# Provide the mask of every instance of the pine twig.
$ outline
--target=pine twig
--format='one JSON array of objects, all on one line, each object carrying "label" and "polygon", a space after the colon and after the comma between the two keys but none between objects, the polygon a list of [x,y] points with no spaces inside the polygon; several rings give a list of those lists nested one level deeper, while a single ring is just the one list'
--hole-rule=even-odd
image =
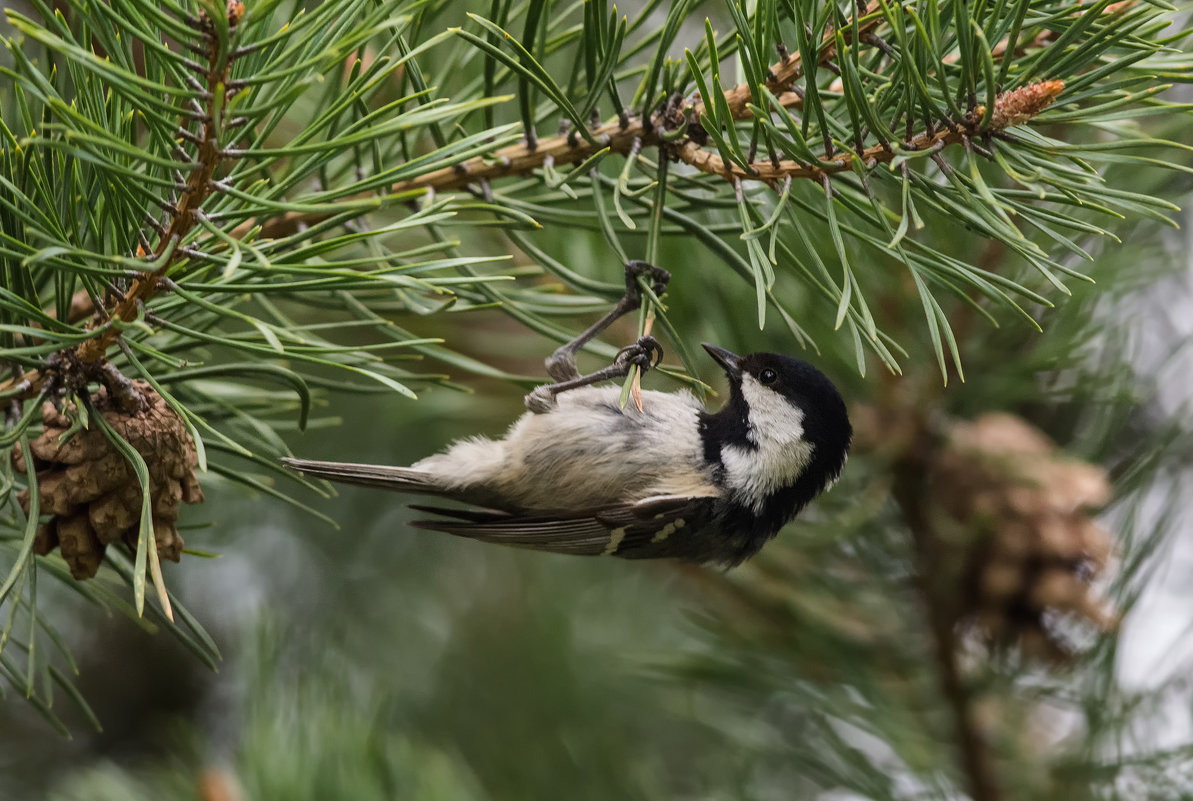
[{"label": "pine twig", "polygon": [[[533,150],[521,143],[392,185],[394,194],[419,189],[447,190],[529,172],[549,161],[556,166],[579,163],[601,149],[625,154],[635,147],[663,147],[675,157],[699,171],[731,180],[753,180],[777,184],[790,177],[822,181],[831,175],[851,170],[855,156],[869,169],[892,161],[899,152],[884,143],[859,152],[842,152],[817,164],[772,160],[751,163],[748,171],[725,160],[687,135],[674,142],[664,136],[683,125],[697,125],[706,108],[700,99],[649,118],[618,116],[593,129],[591,142],[564,134],[539,141]],[[211,36],[210,42],[207,75],[208,103],[195,166],[152,254],[137,252],[153,262],[165,258],[161,264],[135,278],[128,292],[91,325],[108,327],[79,346],[79,357],[85,364],[99,361],[120,335],[113,321],[133,322],[144,303],[160,289],[160,279],[182,254],[176,247],[197,222],[201,202],[214,188],[213,175],[223,155],[218,147],[215,94],[235,54],[222,59]],[[1064,88],[1062,81],[1048,81],[999,94],[990,123],[983,128],[978,125],[986,110],[979,106],[963,121],[938,131],[926,131],[907,138],[899,147],[904,153],[936,150],[1000,131],[1026,121],[1044,109]],[[804,97],[791,87],[804,73],[800,53],[786,53],[768,69],[767,87],[784,107],[802,107]],[[279,238],[333,216],[329,213],[290,212],[264,221],[250,220],[231,230],[233,238],[242,238],[260,224],[260,238]],[[875,0],[861,9],[858,24],[839,31],[847,43],[854,37],[875,45],[874,29],[882,22],[881,4]],[[749,119],[754,99],[749,85],[743,83],[723,93],[732,119]],[[835,32],[829,31],[819,44],[818,63],[826,66],[836,55]],[[1045,31],[1014,49],[1016,54],[1047,45],[1056,37],[1053,31]],[[21,397],[32,397],[39,391],[43,379],[37,371],[27,374]],[[1133,7],[1138,0],[1125,0],[1105,8],[1102,13],[1120,13]],[[228,7],[230,24],[238,22],[243,7],[232,1]],[[96,310],[87,297],[71,310],[72,321],[85,309]],[[1004,41],[992,48],[992,57],[1002,57],[1010,43]],[[18,382],[14,378],[0,386],[0,392],[11,391]]]},{"label": "pine twig", "polygon": [[[201,119],[201,133],[193,139],[198,143],[195,164],[176,203],[170,205],[170,219],[152,252],[146,252],[144,245],[138,246],[137,255],[155,266],[138,274],[127,291],[110,308],[98,309],[90,298],[76,303],[73,298],[68,314],[72,319],[86,308],[99,313],[88,328],[94,331],[102,327],[97,335],[78,345],[75,355],[80,365],[97,365],[105,359],[107,351],[120,339],[120,327],[113,322],[134,322],[143,306],[161,287],[161,279],[183,254],[180,245],[200,219],[202,203],[215,188],[214,176],[223,156],[219,143],[221,110],[226,106],[225,89],[234,56],[221,52],[212,21],[203,13],[198,20],[199,32],[207,43],[208,64],[203,67],[207,100]],[[43,371],[31,371],[22,377],[24,389],[20,396],[27,399],[39,393],[47,377]],[[244,5],[236,0],[229,0],[227,8],[229,30],[233,31],[245,12]],[[0,386],[0,393],[16,386],[14,379]]]},{"label": "pine twig", "polygon": [[[615,153],[628,154],[633,147],[658,147],[665,144],[661,134],[667,121],[645,120],[638,115],[611,119],[591,130],[592,142],[566,134],[538,140],[533,148],[521,143],[395,184],[389,190],[394,193],[423,189],[446,191],[461,188],[469,184],[527,173],[550,161],[555,167],[579,163],[606,147]],[[305,224],[315,224],[331,216],[327,213],[290,213],[262,222],[248,220],[233,230],[232,235],[240,239],[259,223],[262,227],[260,237],[274,238],[291,233]],[[787,89],[804,74],[799,53],[791,53],[770,67],[769,89],[792,105],[803,101],[797,94]],[[744,82],[725,92],[726,101],[734,119],[748,119],[753,115],[748,106],[753,100],[750,86]],[[821,44],[820,63],[830,61],[835,54],[834,38],[828,34]],[[685,117],[696,120],[706,111],[702,100],[696,100],[680,111]],[[882,18],[876,17],[859,24],[859,32],[867,32],[878,25]],[[862,16],[875,16],[882,6],[875,0],[866,6]],[[842,31],[848,42],[854,32]],[[351,199],[359,199],[370,195],[360,195]]]},{"label": "pine twig", "polygon": [[[900,150],[904,152],[919,152],[939,150],[972,138],[983,137],[1026,122],[1044,110],[1064,90],[1064,82],[1053,80],[1020,87],[998,95],[990,124],[984,128],[979,124],[985,113],[985,106],[978,106],[970,117],[950,129],[943,129],[934,133],[923,132],[902,143]],[[753,180],[776,184],[788,177],[810,179],[818,182],[830,175],[851,170],[852,159],[859,158],[869,170],[878,164],[892,162],[899,152],[886,145],[875,145],[859,153],[842,152],[818,165],[803,164],[792,160],[755,162],[751,173],[690,141],[675,151],[679,159],[702,172],[723,176],[730,180]],[[825,166],[825,162],[833,162],[832,166]]]},{"label": "pine twig", "polygon": [[[661,134],[668,129],[636,116],[612,118],[591,131],[593,143],[566,134],[539,140],[532,150],[524,142],[395,184],[390,190],[395,193],[423,189],[450,191],[475,183],[528,173],[548,163],[557,166],[580,163],[602,148],[625,155],[634,147],[667,147],[682,161],[703,172],[741,180],[782,181],[788,175],[820,181],[825,175],[848,170],[852,154],[842,154],[836,159],[842,166],[825,168],[789,162],[768,165],[753,164],[753,173],[724,163],[722,159],[687,136],[674,143],[665,143]],[[805,73],[799,52],[785,53],[782,59],[769,67],[767,86],[782,107],[791,109],[803,106],[803,94],[790,88]],[[260,238],[280,238],[331,217],[329,213],[291,212],[264,221],[249,220],[232,230],[234,238],[242,238],[260,224]],[[918,150],[959,143],[967,138],[1002,129],[993,123],[983,132],[972,126],[930,135],[924,133],[903,143],[906,150]],[[750,106],[754,101],[750,86],[744,82],[723,93],[731,117],[737,121],[753,117]],[[881,4],[875,0],[862,9],[855,34],[864,42],[874,44],[873,30],[882,22]],[[1057,37],[1055,31],[1046,30],[1014,48],[1016,56],[1047,46]],[[705,112],[703,101],[698,99],[678,110],[676,117],[695,124]],[[818,63],[826,66],[836,55],[834,33],[829,31],[820,44]],[[862,154],[864,163],[887,163],[895,156],[880,145]],[[1135,5],[1138,0],[1125,0],[1103,9],[1104,14],[1123,13]],[[991,57],[1003,58],[1010,43],[1004,39],[992,48]],[[851,42],[856,30],[852,26],[840,32],[847,43]],[[1044,86],[1064,87],[1062,82],[1046,81]],[[369,198],[369,192],[349,199]]]}]

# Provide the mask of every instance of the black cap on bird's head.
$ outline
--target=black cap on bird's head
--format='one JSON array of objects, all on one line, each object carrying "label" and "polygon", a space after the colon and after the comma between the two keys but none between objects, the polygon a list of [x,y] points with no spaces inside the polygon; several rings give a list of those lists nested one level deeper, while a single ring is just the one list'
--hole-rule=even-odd
[{"label": "black cap on bird's head", "polygon": [[821,371],[803,360],[779,354],[769,353],[757,353],[740,356],[726,349],[707,343],[702,343],[703,347],[721,367],[730,381],[731,392],[737,393],[744,378],[750,377],[758,384],[779,393],[803,409],[808,403],[818,406],[838,410],[844,415],[845,406],[837,389]]}]

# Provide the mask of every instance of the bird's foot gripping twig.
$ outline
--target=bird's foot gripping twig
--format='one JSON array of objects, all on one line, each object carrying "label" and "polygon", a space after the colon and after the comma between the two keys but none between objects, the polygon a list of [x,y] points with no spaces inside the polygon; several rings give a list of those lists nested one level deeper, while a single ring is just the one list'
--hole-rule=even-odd
[{"label": "bird's foot gripping twig", "polygon": [[657,365],[663,356],[663,348],[652,336],[643,336],[635,343],[620,350],[611,365],[588,375],[537,387],[525,397],[525,403],[530,412],[543,413],[552,409],[556,404],[556,396],[563,392],[603,381],[622,378],[629,374],[631,367],[637,366],[644,372]]},{"label": "bird's foot gripping twig", "polygon": [[615,358],[614,366],[624,369],[628,373],[630,365],[638,366],[644,372],[657,365],[663,358],[664,352],[660,344],[652,336],[646,335],[639,338],[637,342],[619,350]]},{"label": "bird's foot gripping twig", "polygon": [[555,383],[538,387],[525,397],[526,407],[539,414],[554,407],[556,396],[563,391],[627,375],[632,366],[638,366],[644,371],[658,363],[663,354],[661,346],[650,336],[643,336],[634,344],[622,349],[611,366],[586,376],[580,374],[575,360],[578,350],[622,316],[641,307],[644,290],[638,279],[645,277],[649,282],[650,290],[656,298],[665,292],[671,276],[667,271],[643,261],[633,260],[625,264],[625,293],[610,312],[571,341],[557,349],[545,362],[546,370]]},{"label": "bird's foot gripping twig", "polygon": [[610,312],[571,341],[560,347],[544,362],[548,376],[556,382],[567,382],[582,377],[576,365],[576,352],[622,316],[641,307],[643,295],[642,288],[638,280],[640,276],[648,277],[652,293],[657,297],[665,292],[671,276],[667,271],[642,261],[632,260],[625,264],[625,293]]},{"label": "bird's foot gripping twig", "polygon": [[632,260],[626,263],[625,271],[626,285],[626,296],[633,296],[637,301],[635,308],[641,303],[641,289],[637,279],[641,276],[647,276],[651,282],[651,291],[657,296],[662,295],[666,290],[672,275],[666,270],[641,260]]}]

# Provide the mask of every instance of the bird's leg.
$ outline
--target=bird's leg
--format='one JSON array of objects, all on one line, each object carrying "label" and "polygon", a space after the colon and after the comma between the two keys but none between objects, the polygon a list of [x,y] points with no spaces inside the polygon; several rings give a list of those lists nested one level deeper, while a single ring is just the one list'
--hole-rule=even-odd
[{"label": "bird's leg", "polygon": [[609,313],[571,341],[557,349],[544,363],[549,377],[559,384],[573,381],[582,377],[577,367],[576,352],[622,316],[639,308],[642,301],[642,292],[637,280],[640,275],[648,276],[652,283],[652,290],[657,297],[664,292],[671,277],[667,271],[642,261],[634,260],[626,263],[625,270],[626,291],[623,296]]},{"label": "bird's leg", "polygon": [[626,287],[624,295],[610,312],[568,343],[560,347],[545,361],[546,371],[555,383],[538,387],[525,397],[526,407],[537,414],[553,409],[558,393],[579,387],[626,376],[632,365],[638,365],[645,371],[662,359],[663,352],[656,340],[648,336],[640,338],[637,343],[621,350],[612,365],[587,376],[581,375],[576,364],[576,352],[622,316],[639,308],[642,301],[642,290],[638,283],[639,276],[647,276],[652,282],[652,291],[658,296],[664,292],[671,277],[667,271],[642,261],[634,260],[626,263],[625,276]]},{"label": "bird's leg", "polygon": [[585,376],[578,376],[552,384],[537,387],[524,398],[527,409],[535,413],[545,413],[556,405],[556,397],[559,393],[607,380],[622,378],[629,374],[631,367],[636,365],[644,372],[657,364],[663,358],[663,349],[653,337],[643,336],[635,343],[620,350],[612,365]]}]

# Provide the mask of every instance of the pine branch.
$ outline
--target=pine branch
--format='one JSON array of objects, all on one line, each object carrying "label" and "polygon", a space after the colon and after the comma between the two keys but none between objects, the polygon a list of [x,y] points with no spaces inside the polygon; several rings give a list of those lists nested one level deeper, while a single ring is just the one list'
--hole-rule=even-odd
[{"label": "pine branch", "polygon": [[[699,99],[644,120],[640,115],[620,115],[588,131],[583,141],[575,132],[518,144],[396,184],[390,190],[396,193],[418,190],[450,191],[473,184],[526,174],[547,164],[559,166],[581,163],[603,150],[624,155],[644,147],[699,148],[682,132],[692,124],[696,124],[706,111],[703,101]],[[233,236],[244,237],[256,224],[261,226],[261,238],[274,238],[329,218],[331,213],[318,214],[289,214],[263,221],[248,221],[234,230]],[[798,94],[785,91],[803,75],[801,55],[791,52],[769,68],[768,88],[794,106],[803,100]],[[743,83],[725,92],[726,101],[734,119],[750,119],[753,115],[750,105],[754,100],[750,85]],[[866,19],[858,25],[861,32],[869,32],[883,20],[875,14],[882,6],[875,0],[861,12]],[[835,54],[832,36],[826,36],[820,54],[822,64],[830,63]],[[851,28],[843,33],[850,42],[853,32]]]},{"label": "pine branch", "polygon": [[[851,171],[855,156],[868,170],[895,159],[897,152],[886,143],[857,152],[827,157],[817,166],[791,160],[751,161],[749,171],[706,149],[704,138],[687,132],[709,113],[702,98],[672,105],[648,119],[623,113],[586,132],[583,141],[575,132],[513,145],[391,186],[394,194],[421,190],[446,191],[529,173],[546,165],[556,167],[581,163],[604,151],[624,155],[654,146],[701,172],[734,181],[761,181],[777,187],[787,176],[821,182],[832,174]],[[939,151],[945,147],[993,135],[1032,119],[1063,91],[1064,81],[1042,81],[1042,89],[1019,88],[999,94],[994,109],[1018,106],[1017,115],[998,117],[981,126],[986,106],[976,106],[964,119],[944,122],[945,130],[910,134],[898,146],[901,152]],[[800,53],[787,53],[767,69],[767,87],[780,107],[794,109],[804,105],[804,93],[790,89],[805,74]],[[239,239],[260,225],[260,238],[278,238],[331,218],[332,214],[295,212],[261,220],[247,220],[231,232]],[[890,46],[873,32],[884,21],[881,3],[875,0],[859,10],[856,24],[839,31],[847,45],[856,35],[861,42],[880,47]],[[759,101],[748,82],[724,91],[725,104],[733,120],[753,119]],[[1059,36],[1054,30],[1042,30],[1029,41],[1016,43],[1014,55],[1019,58],[1050,44]],[[834,30],[827,31],[818,48],[820,66],[831,66],[836,55]],[[1107,6],[1101,13],[1108,15],[1126,12],[1135,6],[1138,0],[1127,0]],[[1006,57],[1010,41],[1002,40],[991,49],[992,60]],[[951,53],[944,62],[955,63],[960,56]],[[348,199],[357,200],[370,196],[366,193]],[[841,90],[839,79],[831,91]],[[1078,9],[1077,16],[1091,12]]]},{"label": "pine branch", "polygon": [[1065,89],[1062,81],[1045,81],[998,94],[990,124],[981,124],[986,111],[985,106],[978,106],[962,121],[943,130],[922,132],[897,145],[897,149],[887,144],[873,146],[858,153],[842,153],[827,159],[815,166],[791,160],[772,162],[755,162],[749,172],[690,141],[677,150],[678,159],[703,172],[718,175],[730,180],[757,180],[776,186],[789,177],[823,182],[833,174],[852,171],[853,160],[858,159],[868,171],[880,164],[890,163],[901,153],[938,152],[949,146],[994,136],[1013,126],[1023,124],[1044,110]]},{"label": "pine branch", "polygon": [[[143,245],[138,247],[137,256],[154,265],[135,275],[128,290],[111,307],[96,309],[88,292],[76,293],[69,310],[69,319],[76,320],[90,313],[96,316],[88,330],[103,329],[99,334],[81,342],[74,355],[82,366],[97,364],[104,360],[108,351],[121,338],[121,328],[112,321],[132,323],[141,315],[145,303],[162,289],[164,276],[179,259],[187,255],[182,243],[201,218],[203,201],[216,189],[214,176],[222,161],[223,153],[219,141],[224,120],[222,111],[236,90],[228,88],[230,69],[237,54],[224,52],[211,20],[203,10],[197,20],[198,30],[207,47],[207,64],[202,70],[205,80],[203,95],[207,103],[206,108],[196,104],[192,118],[200,121],[200,134],[191,134],[185,122],[179,128],[180,137],[197,145],[192,169],[184,184],[179,186],[177,201],[168,205],[169,225],[161,227],[158,244],[147,254]],[[48,378],[44,371],[32,371],[0,385],[0,394],[7,394],[19,385],[18,399],[35,398]],[[244,13],[243,3],[229,0],[227,7],[227,25],[230,38]]]}]

